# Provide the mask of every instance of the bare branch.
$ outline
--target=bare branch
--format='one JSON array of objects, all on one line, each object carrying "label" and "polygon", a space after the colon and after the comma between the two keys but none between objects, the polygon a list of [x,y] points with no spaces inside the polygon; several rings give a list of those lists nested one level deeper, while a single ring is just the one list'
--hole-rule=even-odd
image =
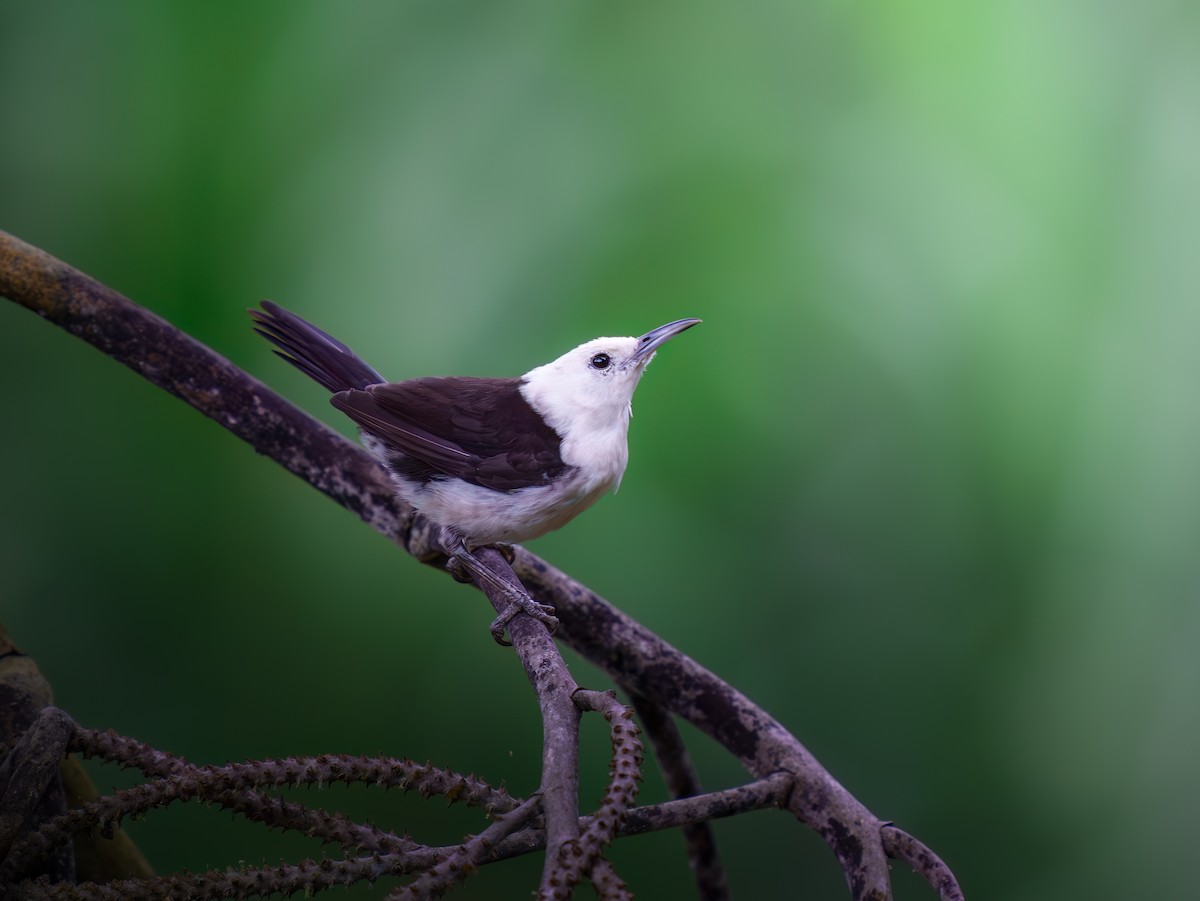
[{"label": "bare branch", "polygon": [[449,800],[500,812],[515,809],[521,802],[502,789],[494,787],[477,777],[400,758],[333,755],[271,759],[225,765],[198,767],[177,756],[160,751],[128,737],[78,726],[69,747],[87,757],[95,757],[138,769],[147,775],[160,776],[196,774],[222,782],[223,789],[245,786],[273,786],[361,782],[385,788],[416,789],[423,798],[438,794]]},{"label": "bare branch", "polygon": [[[622,837],[675,828],[691,823],[732,816],[770,807],[784,808],[795,784],[790,774],[781,773],[768,778],[744,785],[693,797],[634,808],[628,812],[617,834]],[[521,855],[544,848],[544,834],[540,829],[529,828],[508,838],[495,849],[494,856],[498,859]],[[585,816],[581,821],[581,829],[588,829],[594,818]]]},{"label": "bare branch", "polygon": [[534,795],[515,809],[499,817],[485,830],[470,838],[413,882],[396,890],[388,895],[385,901],[421,901],[439,897],[465,878],[486,859],[495,845],[522,825],[537,812],[541,804],[540,796]]},{"label": "bare branch", "polygon": [[294,865],[235,869],[194,874],[183,873],[144,879],[122,879],[102,884],[92,883],[73,884],[62,882],[50,885],[28,882],[17,885],[9,896],[16,901],[161,901],[165,898],[211,898],[244,899],[264,897],[277,893],[285,896],[303,893],[309,895],[334,886],[347,886],[362,882],[372,883],[386,876],[405,875],[437,863],[426,853],[410,855],[368,856],[342,860],[306,860]]},{"label": "bare branch", "polygon": [[[274,828],[292,829],[342,847],[347,853],[357,850],[378,853],[397,853],[416,849],[416,843],[374,826],[354,822],[342,815],[289,802],[262,791],[233,789],[205,793],[204,800],[241,814],[249,819]],[[326,757],[338,765],[342,773],[325,772],[324,781],[357,781],[405,790],[416,788],[423,798],[438,794],[454,802],[483,807],[489,815],[514,809],[519,802],[502,789],[491,786],[476,777],[389,758],[375,759]],[[168,777],[189,774],[211,786],[215,770],[197,767],[177,756],[155,749],[128,737],[79,727],[71,746],[84,754],[139,769],[148,776]],[[272,761],[263,761],[242,766],[258,767],[265,764],[269,773]],[[256,786],[276,783],[269,778],[255,782]],[[378,774],[385,769],[390,771],[381,781]]]},{"label": "bare branch", "polygon": [[[572,697],[578,688],[553,640],[543,624],[521,613],[508,623],[513,644],[537,696],[543,719],[543,761],[540,791],[548,839],[548,844],[539,897],[559,897],[553,893],[561,886],[561,849],[579,837],[578,771],[579,712]],[[494,548],[481,548],[476,557],[514,591],[525,591],[502,554]],[[511,599],[486,579],[479,587],[488,597],[498,614],[505,612]]]},{"label": "bare branch", "polygon": [[[208,349],[106,287],[43,252],[0,232],[0,292],[85,340],[193,406],[340,503],[424,562],[444,568],[445,560],[423,521],[394,499],[385,475],[374,460]],[[738,757],[751,774],[762,777],[786,771],[796,779],[787,807],[820,835],[838,858],[854,899],[891,898],[884,842],[884,824],[845,790],[783,726],[733,688],[574,580],[523,549],[517,548],[516,575],[537,601],[554,606],[562,624],[558,636],[616,680],[693,723]],[[941,872],[937,867],[922,872],[931,879]],[[555,813],[565,836],[567,818]],[[549,819],[550,797],[543,798]]]},{"label": "bare branch", "polygon": [[638,808],[630,811],[621,831],[621,835],[633,835],[670,828],[691,823],[723,818],[755,810],[786,807],[789,796],[795,787],[795,779],[790,773],[779,773],[745,785],[686,798]]},{"label": "bare branch", "polygon": [[[512,810],[518,802],[478,780],[433,767],[395,758],[365,758],[334,755],[198,767],[157,751],[151,755],[138,748],[135,758],[153,767],[168,770],[169,774],[132,788],[116,792],[41,823],[38,828],[24,835],[13,847],[0,869],[0,882],[14,882],[70,836],[96,826],[109,831],[122,819],[179,801],[202,799],[217,802],[271,825],[289,824],[323,839],[352,847],[361,846],[380,854],[398,856],[421,849],[416,843],[372,827],[360,827],[334,815],[287,804],[270,796],[245,791],[257,788],[352,783],[417,790],[423,797],[438,795],[490,809]],[[70,746],[85,753],[111,743],[113,736],[80,728],[80,741]],[[124,738],[125,746],[140,744]]]},{"label": "bare branch", "polygon": [[[629,695],[653,747],[671,797],[677,799],[695,796],[702,792],[702,788],[679,729],[669,713],[661,706],[640,693],[631,691]],[[729,891],[725,873],[718,856],[713,829],[707,821],[684,824],[681,828],[687,851],[689,865],[695,878],[700,901],[729,901]]]},{"label": "bare branch", "polygon": [[787,808],[820,834],[839,859],[854,899],[890,898],[888,866],[879,834],[882,823],[837,782],[781,724],[731,686],[594,593],[524,549],[518,547],[514,568],[535,599],[555,606],[561,623],[559,637],[621,684],[629,686],[691,722],[737,756],[752,775],[765,776],[784,771],[796,776],[796,786]]},{"label": "bare branch", "polygon": [[[412,536],[413,511],[395,501],[390,482],[373,458],[282,398],[218,354],[120,294],[40,250],[0,230],[0,293],[81,339],[181,399],[362,518],[368,524],[424,560],[437,557],[426,532]],[[412,537],[423,539],[411,546]]]},{"label": "bare branch", "polygon": [[882,837],[885,850],[890,857],[906,862],[930,884],[937,892],[941,901],[963,901],[964,895],[952,871],[934,852],[916,838],[891,824],[886,824],[882,830]]}]

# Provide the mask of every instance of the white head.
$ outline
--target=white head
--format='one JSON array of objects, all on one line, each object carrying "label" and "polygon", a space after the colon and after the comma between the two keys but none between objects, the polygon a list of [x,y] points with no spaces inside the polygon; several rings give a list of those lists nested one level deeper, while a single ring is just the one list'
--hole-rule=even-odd
[{"label": "white head", "polygon": [[561,436],[579,438],[586,432],[604,433],[616,428],[624,434],[631,414],[631,399],[643,373],[658,348],[671,338],[701,321],[697,319],[682,319],[659,327],[639,337],[605,337],[593,339],[549,363],[530,371],[525,377],[524,396]]}]

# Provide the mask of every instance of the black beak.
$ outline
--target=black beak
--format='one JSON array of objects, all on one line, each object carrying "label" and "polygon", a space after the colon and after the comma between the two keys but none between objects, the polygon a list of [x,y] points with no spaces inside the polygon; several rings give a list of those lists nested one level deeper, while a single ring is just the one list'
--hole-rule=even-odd
[{"label": "black beak", "polygon": [[652,330],[641,336],[638,340],[638,346],[633,355],[632,362],[636,364],[641,363],[649,359],[660,346],[670,339],[702,321],[699,319],[691,318],[678,320],[661,326]]}]

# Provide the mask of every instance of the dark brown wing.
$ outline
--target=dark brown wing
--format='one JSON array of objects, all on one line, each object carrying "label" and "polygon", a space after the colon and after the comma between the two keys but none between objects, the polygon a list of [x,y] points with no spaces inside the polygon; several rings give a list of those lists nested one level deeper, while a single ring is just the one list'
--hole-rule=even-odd
[{"label": "dark brown wing", "polygon": [[405,475],[421,479],[439,475],[458,478],[491,489],[503,491],[548,484],[568,468],[561,458],[561,438],[529,405],[520,392],[520,379],[425,378],[398,383],[382,384],[335,394],[330,401],[367,431],[381,439],[387,447],[424,464],[414,468],[397,461]]}]

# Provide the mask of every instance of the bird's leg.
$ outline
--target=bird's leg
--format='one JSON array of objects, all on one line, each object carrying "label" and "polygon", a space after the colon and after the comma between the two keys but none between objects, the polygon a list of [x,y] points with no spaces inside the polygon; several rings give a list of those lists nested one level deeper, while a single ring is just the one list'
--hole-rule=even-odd
[{"label": "bird's leg", "polygon": [[[450,556],[447,567],[453,576],[461,581],[460,576],[466,575],[478,582],[486,582],[499,591],[509,602],[508,607],[491,623],[490,630],[497,643],[505,646],[512,644],[504,639],[505,626],[517,613],[524,613],[543,623],[553,633],[560,623],[554,615],[554,608],[534,601],[525,590],[502,578],[484,564],[468,550],[462,538],[450,530],[444,529],[439,537],[443,547]],[[504,549],[498,548],[503,555]]]}]

